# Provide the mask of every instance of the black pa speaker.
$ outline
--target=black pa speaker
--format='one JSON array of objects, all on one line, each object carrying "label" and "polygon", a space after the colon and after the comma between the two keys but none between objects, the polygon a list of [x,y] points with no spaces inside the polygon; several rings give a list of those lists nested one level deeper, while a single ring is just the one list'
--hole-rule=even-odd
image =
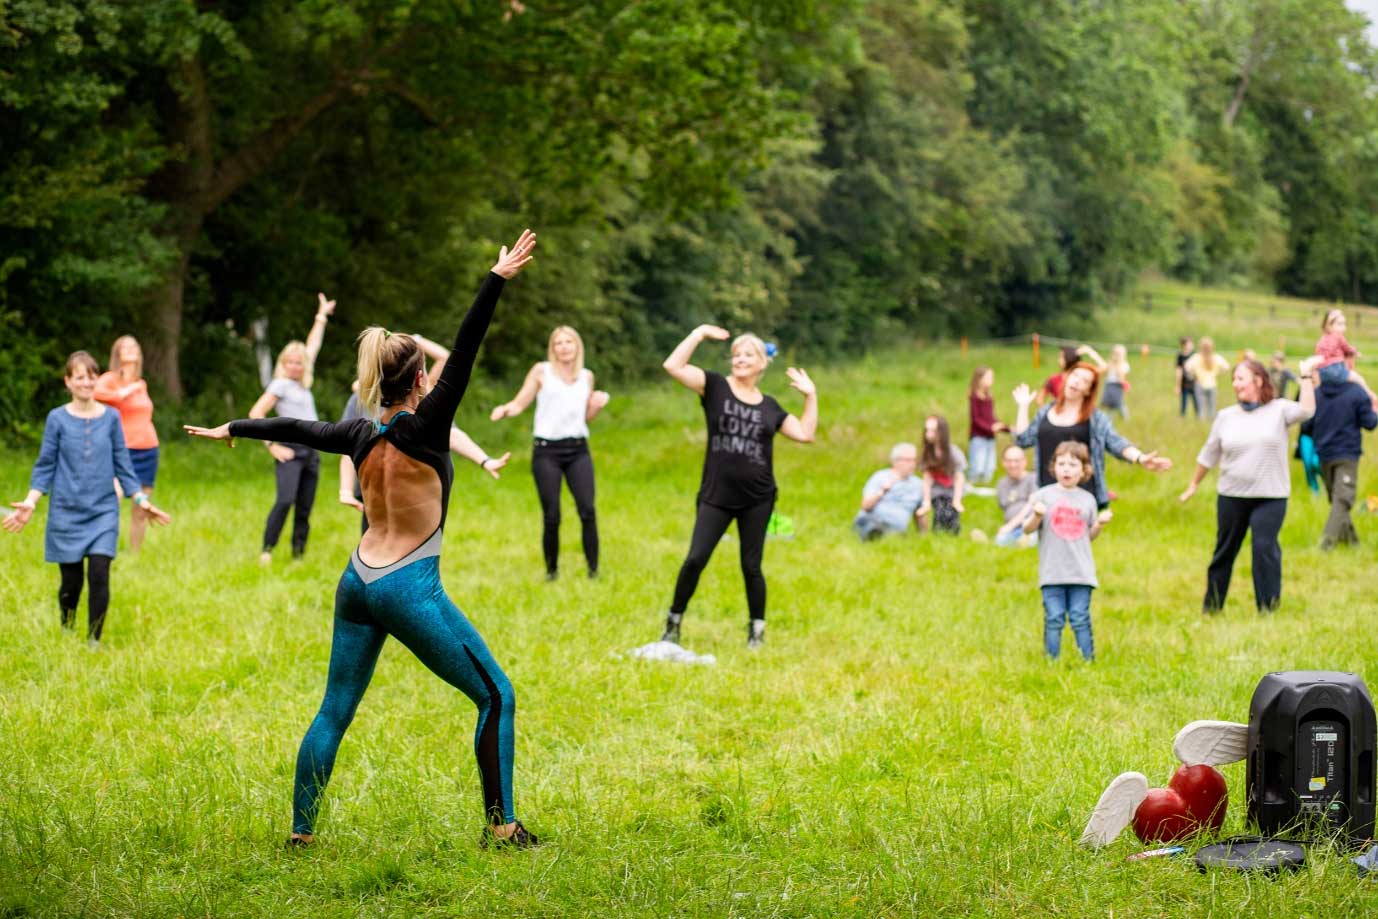
[{"label": "black pa speaker", "polygon": [[1375,816],[1375,714],[1371,696],[1362,678],[1352,673],[1321,671],[1294,671],[1269,673],[1259,683],[1251,699],[1248,730],[1247,814],[1264,835],[1273,835],[1287,828],[1302,827],[1328,834],[1340,833],[1361,841],[1373,835]]}]

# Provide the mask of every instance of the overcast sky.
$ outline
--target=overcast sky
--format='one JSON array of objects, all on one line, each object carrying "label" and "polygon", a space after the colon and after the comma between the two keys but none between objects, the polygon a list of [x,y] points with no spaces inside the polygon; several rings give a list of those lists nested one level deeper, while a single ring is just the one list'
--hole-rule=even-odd
[{"label": "overcast sky", "polygon": [[1378,21],[1378,0],[1346,0],[1347,5],[1352,9],[1366,14],[1369,18],[1370,22],[1367,33],[1371,44],[1378,45],[1378,26],[1374,26]]}]

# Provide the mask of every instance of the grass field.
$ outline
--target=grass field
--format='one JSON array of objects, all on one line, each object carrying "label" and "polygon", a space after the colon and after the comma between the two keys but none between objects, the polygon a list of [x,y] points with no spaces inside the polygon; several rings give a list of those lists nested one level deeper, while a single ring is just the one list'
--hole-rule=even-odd
[{"label": "grass field", "polygon": [[[1165,784],[1174,732],[1193,718],[1245,719],[1252,688],[1266,671],[1322,667],[1375,676],[1375,517],[1357,514],[1363,547],[1324,554],[1315,547],[1328,505],[1298,482],[1284,529],[1284,609],[1266,620],[1254,614],[1246,551],[1225,614],[1207,622],[1198,613],[1214,531],[1213,478],[1189,507],[1176,503],[1207,427],[1175,417],[1169,356],[1136,361],[1127,436],[1173,457],[1179,468],[1160,477],[1111,461],[1116,517],[1095,547],[1102,586],[1093,603],[1098,662],[1081,664],[1067,635],[1061,662],[1043,659],[1035,553],[917,535],[861,546],[847,529],[863,482],[896,440],[918,440],[925,413],[945,411],[965,440],[965,384],[974,363],[992,363],[1000,392],[1040,378],[1024,347],[899,349],[843,367],[814,366],[824,418],[816,445],[776,444],[781,510],[796,521],[797,537],[767,545],[770,610],[766,649],[749,654],[735,538],[721,545],[684,623],[685,645],[719,657],[714,668],[627,661],[616,654],[656,638],[688,537],[704,434],[696,400],[666,380],[618,392],[594,430],[604,577],[591,583],[579,574],[578,525],[567,497],[562,580],[544,584],[526,432],[530,417],[491,426],[481,393],[465,404],[459,420],[487,449],[518,454],[497,484],[467,464],[459,467],[441,571],[450,594],[483,633],[518,690],[516,793],[520,818],[550,844],[532,853],[479,851],[480,793],[472,752],[473,706],[390,642],[342,750],[312,851],[286,852],[293,758],[323,690],[334,584],[358,535],[355,512],[336,503],[333,465],[326,465],[307,558],[261,570],[254,561],[273,482],[262,447],[167,442],[156,498],[176,521],[151,535],[144,555],[118,558],[105,649],[96,655],[57,628],[56,567],[42,563],[42,513],[21,536],[0,535],[0,916],[1101,916],[1368,915],[1378,908],[1378,888],[1358,881],[1344,854],[1318,846],[1307,870],[1275,880],[1196,872],[1184,861],[1127,862],[1132,835],[1096,854],[1075,846],[1086,815],[1109,778],[1131,768]],[[1304,354],[1317,333],[1299,318],[1284,333],[1249,318],[1200,316],[1185,332],[1214,332],[1224,348],[1272,349],[1282,333]],[[1185,320],[1126,309],[1070,331],[1120,340],[1171,343]],[[0,461],[0,496],[22,498],[32,457],[10,449]],[[1243,831],[1243,764],[1225,767],[1232,800],[1225,830]],[[993,530],[999,516],[992,498],[970,498],[964,526]],[[798,410],[777,367],[765,387]],[[1378,492],[1378,476],[1364,463],[1362,493]]]}]

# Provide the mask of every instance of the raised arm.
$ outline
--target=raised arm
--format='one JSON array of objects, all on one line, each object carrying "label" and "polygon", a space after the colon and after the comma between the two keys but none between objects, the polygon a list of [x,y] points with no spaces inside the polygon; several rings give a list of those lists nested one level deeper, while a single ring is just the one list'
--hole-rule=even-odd
[{"label": "raised arm", "polygon": [[1076,352],[1079,357],[1087,359],[1096,366],[1099,371],[1103,373],[1108,367],[1107,363],[1096,350],[1089,345],[1083,345],[1076,348]]},{"label": "raised arm", "polygon": [[610,393],[595,389],[595,380],[594,376],[590,370],[589,375],[590,394],[586,409],[586,423],[592,422],[610,401]]},{"label": "raised arm", "polygon": [[689,363],[697,347],[704,339],[725,340],[730,337],[730,332],[720,327],[705,324],[697,327],[676,347],[663,363],[663,368],[678,382],[701,396],[704,392],[706,380],[703,370]]},{"label": "raised arm", "polygon": [[306,359],[308,366],[313,367],[322,345],[326,325],[336,306],[336,301],[327,299],[324,294],[318,292],[318,309],[311,329],[305,341]]},{"label": "raised arm", "polygon": [[449,428],[468,385],[481,343],[491,322],[497,302],[506,281],[515,277],[533,258],[531,254],[536,244],[536,235],[526,228],[511,249],[503,245],[498,258],[483,283],[474,301],[459,327],[451,353],[435,386],[418,406],[417,414],[437,436],[448,442]]},{"label": "raised arm", "polygon": [[411,337],[415,340],[422,353],[433,362],[427,375],[428,381],[428,387],[433,388],[439,380],[449,356],[450,351],[439,344],[419,334],[412,333]]},{"label": "raised arm", "polygon": [[518,391],[512,400],[495,407],[490,414],[490,421],[497,421],[507,417],[514,417],[524,411],[535,397],[540,388],[542,376],[543,363],[539,362],[531,367]]},{"label": "raised arm", "polygon": [[1016,418],[1012,431],[1018,445],[1022,447],[1032,446],[1036,438],[1037,427],[1033,427],[1033,432],[1028,437],[1024,436],[1030,428],[1030,405],[1034,400],[1034,395],[1027,384],[1021,383],[1011,392],[1017,404],[1017,411]]},{"label": "raised arm", "polygon": [[352,454],[355,443],[372,432],[373,422],[369,419],[360,418],[345,422],[310,421],[286,417],[277,417],[269,419],[245,419],[229,422],[212,429],[184,424],[184,432],[191,436],[223,441],[233,448],[233,438],[242,437],[266,441],[282,441],[298,444],[334,454]]},{"label": "raised arm", "polygon": [[803,393],[805,401],[802,416],[797,418],[791,414],[786,417],[780,428],[781,433],[792,440],[802,443],[812,443],[815,439],[819,415],[816,386],[804,370],[790,367],[786,371],[791,387]]}]

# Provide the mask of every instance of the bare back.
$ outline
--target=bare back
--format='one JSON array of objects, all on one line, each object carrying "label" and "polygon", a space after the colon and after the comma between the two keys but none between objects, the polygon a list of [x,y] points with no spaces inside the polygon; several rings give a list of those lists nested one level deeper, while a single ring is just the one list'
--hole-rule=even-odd
[{"label": "bare back", "polygon": [[385,439],[380,439],[360,465],[358,472],[369,528],[359,543],[359,558],[370,567],[383,567],[400,559],[420,545],[437,530],[441,521],[442,486],[434,468],[407,455]]}]

